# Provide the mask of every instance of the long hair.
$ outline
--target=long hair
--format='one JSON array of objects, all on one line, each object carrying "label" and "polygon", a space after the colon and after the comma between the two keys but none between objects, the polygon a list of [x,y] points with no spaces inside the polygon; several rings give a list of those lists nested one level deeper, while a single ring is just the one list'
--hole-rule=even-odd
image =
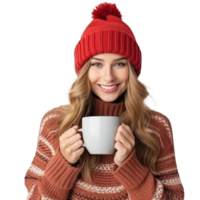
[{"label": "long hair", "polygon": [[[125,104],[126,110],[120,115],[121,121],[129,126],[134,134],[135,138],[135,143],[136,155],[141,164],[145,165],[154,175],[158,174],[156,170],[155,166],[160,150],[160,146],[155,136],[158,134],[156,131],[154,126],[150,123],[151,119],[151,109],[146,106],[144,102],[145,99],[149,94],[144,84],[143,84],[138,80],[135,72],[129,60],[128,59],[129,73],[129,80],[127,85],[127,89],[125,93]],[[82,117],[89,116],[92,114],[93,97],[88,76],[88,72],[90,65],[90,58],[83,66],[79,72],[78,76],[74,83],[73,83],[69,92],[69,98],[70,104],[61,106],[62,117],[60,119],[59,135],[61,135],[67,130],[75,125],[78,125],[80,129],[82,126]],[[98,165],[103,155],[92,155],[85,149],[79,160],[80,164],[82,167],[81,173],[87,183],[92,183],[91,176],[91,171],[94,167]]]}]

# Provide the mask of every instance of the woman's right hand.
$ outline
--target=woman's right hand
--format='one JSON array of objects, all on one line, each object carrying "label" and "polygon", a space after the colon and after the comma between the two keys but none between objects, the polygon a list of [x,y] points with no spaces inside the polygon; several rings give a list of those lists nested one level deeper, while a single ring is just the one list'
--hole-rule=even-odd
[{"label": "woman's right hand", "polygon": [[85,149],[84,147],[80,147],[83,145],[83,142],[81,138],[81,135],[77,133],[78,125],[76,125],[66,131],[59,137],[59,141],[60,151],[64,158],[71,164],[75,164],[80,158]]}]

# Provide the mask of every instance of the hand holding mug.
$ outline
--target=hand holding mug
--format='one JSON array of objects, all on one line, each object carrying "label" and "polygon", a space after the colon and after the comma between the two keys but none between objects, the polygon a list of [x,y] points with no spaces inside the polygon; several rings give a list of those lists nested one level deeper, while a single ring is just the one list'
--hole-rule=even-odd
[{"label": "hand holding mug", "polygon": [[70,164],[74,164],[77,162],[84,151],[85,150],[84,147],[80,147],[83,145],[83,142],[81,138],[81,135],[77,133],[78,125],[76,125],[66,131],[59,137],[59,141],[60,151],[63,156]]},{"label": "hand holding mug", "polygon": [[117,132],[115,138],[116,144],[115,142],[114,148],[118,150],[115,155],[114,160],[115,164],[119,166],[123,163],[123,162],[130,154],[133,150],[135,146],[135,138],[129,126],[122,123],[123,124],[118,127]]}]

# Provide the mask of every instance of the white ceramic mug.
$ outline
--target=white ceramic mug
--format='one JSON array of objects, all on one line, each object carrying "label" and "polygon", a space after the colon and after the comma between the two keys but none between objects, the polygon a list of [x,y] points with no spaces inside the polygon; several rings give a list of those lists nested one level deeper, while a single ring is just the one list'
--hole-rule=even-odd
[{"label": "white ceramic mug", "polygon": [[84,143],[82,146],[86,147],[89,153],[92,154],[113,154],[115,150],[114,146],[115,142],[115,136],[117,132],[118,126],[119,126],[121,122],[120,117],[112,116],[88,116],[82,118],[82,129],[78,129],[77,132],[82,132]]}]

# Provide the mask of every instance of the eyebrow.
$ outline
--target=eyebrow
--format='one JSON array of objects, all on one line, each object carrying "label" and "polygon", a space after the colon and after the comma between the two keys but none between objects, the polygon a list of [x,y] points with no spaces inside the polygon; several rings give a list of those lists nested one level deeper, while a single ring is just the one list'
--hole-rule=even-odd
[{"label": "eyebrow", "polygon": [[[122,57],[120,58],[113,60],[116,61],[126,59],[125,57]],[[92,59],[100,60],[101,61],[105,61],[103,59],[99,59],[99,58],[92,57]]]}]

